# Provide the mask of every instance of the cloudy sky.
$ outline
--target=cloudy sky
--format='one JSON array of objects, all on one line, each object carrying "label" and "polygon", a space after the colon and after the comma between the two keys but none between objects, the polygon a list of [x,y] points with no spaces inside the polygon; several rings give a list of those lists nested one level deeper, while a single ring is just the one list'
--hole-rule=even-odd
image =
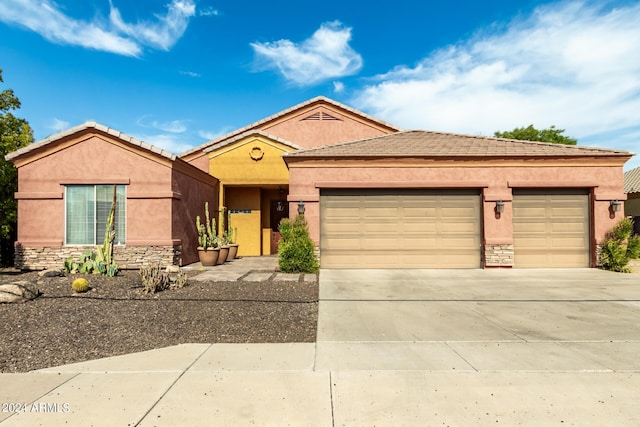
[{"label": "cloudy sky", "polygon": [[[23,103],[18,115],[30,121],[37,140],[91,119],[177,153],[321,94],[407,129],[423,129],[484,135],[531,124],[541,129],[554,125],[586,145],[640,151],[640,1],[556,2],[517,0],[428,2],[411,0],[354,2],[327,0],[321,2],[180,0],[1,0],[0,5],[0,65],[5,80],[0,89],[12,88]],[[636,155],[624,169],[640,166]]]}]

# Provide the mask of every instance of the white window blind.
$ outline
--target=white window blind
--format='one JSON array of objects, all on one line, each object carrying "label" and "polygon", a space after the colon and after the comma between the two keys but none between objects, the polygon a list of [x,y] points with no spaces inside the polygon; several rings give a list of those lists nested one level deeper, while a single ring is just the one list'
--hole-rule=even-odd
[{"label": "white window blind", "polygon": [[[95,245],[103,242],[106,226],[107,218],[109,214],[113,198],[114,185],[68,185],[66,189],[65,201],[66,207],[66,245]],[[125,222],[126,214],[125,205],[126,197],[124,185],[116,185],[116,209],[114,222],[116,234],[114,244],[125,245]]]}]

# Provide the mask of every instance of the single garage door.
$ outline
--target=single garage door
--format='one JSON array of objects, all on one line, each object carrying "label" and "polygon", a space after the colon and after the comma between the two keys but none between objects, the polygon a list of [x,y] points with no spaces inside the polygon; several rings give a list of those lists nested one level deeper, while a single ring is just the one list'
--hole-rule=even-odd
[{"label": "single garage door", "polygon": [[513,213],[514,267],[524,268],[585,267],[590,267],[589,232],[589,196],[587,190],[557,189],[537,190],[513,189]]},{"label": "single garage door", "polygon": [[321,191],[320,206],[321,227],[320,234],[321,268],[479,268],[481,260],[480,247],[481,230],[480,197],[478,190],[410,190],[329,189]]}]

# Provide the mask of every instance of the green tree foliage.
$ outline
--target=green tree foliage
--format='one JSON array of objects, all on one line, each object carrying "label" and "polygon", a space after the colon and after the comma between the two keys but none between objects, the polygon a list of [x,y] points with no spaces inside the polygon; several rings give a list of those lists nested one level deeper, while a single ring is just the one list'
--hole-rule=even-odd
[{"label": "green tree foliage", "polygon": [[308,225],[303,215],[297,215],[293,220],[283,219],[278,226],[283,239],[278,244],[279,267],[282,272],[289,273],[316,273],[319,267],[315,252],[314,244],[308,233]]},{"label": "green tree foliage", "polygon": [[[24,147],[34,141],[32,131],[26,120],[15,117],[10,111],[20,108],[20,102],[11,89],[0,90],[0,265],[11,263],[6,254],[12,249],[15,234],[17,218],[17,204],[14,198],[14,194],[17,190],[17,171],[13,164],[5,159],[5,155],[18,149]],[[3,82],[1,68],[0,70],[0,83]]]},{"label": "green tree foliage", "polygon": [[548,129],[539,130],[533,127],[533,125],[529,125],[528,127],[515,128],[514,130],[501,132],[497,130],[494,134],[495,137],[522,140],[537,141],[560,144],[571,145],[577,145],[577,140],[564,135],[564,129],[558,129],[553,125]]},{"label": "green tree foliage", "polygon": [[629,260],[638,258],[640,255],[640,236],[633,235],[633,222],[630,218],[625,218],[618,223],[608,234],[603,244],[601,252],[601,265],[603,269],[612,271],[629,273],[631,271],[627,266]]}]

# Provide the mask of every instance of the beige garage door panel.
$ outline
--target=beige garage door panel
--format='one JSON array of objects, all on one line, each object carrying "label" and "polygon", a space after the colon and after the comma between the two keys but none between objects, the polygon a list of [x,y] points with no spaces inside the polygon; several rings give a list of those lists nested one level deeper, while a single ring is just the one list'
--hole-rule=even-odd
[{"label": "beige garage door panel", "polygon": [[321,263],[323,268],[480,268],[480,198],[477,191],[387,190],[323,190],[321,197]]},{"label": "beige garage door panel", "polygon": [[515,267],[526,268],[581,267],[589,267],[590,263],[589,236],[589,197],[586,190],[513,190],[513,226],[515,261]]}]

